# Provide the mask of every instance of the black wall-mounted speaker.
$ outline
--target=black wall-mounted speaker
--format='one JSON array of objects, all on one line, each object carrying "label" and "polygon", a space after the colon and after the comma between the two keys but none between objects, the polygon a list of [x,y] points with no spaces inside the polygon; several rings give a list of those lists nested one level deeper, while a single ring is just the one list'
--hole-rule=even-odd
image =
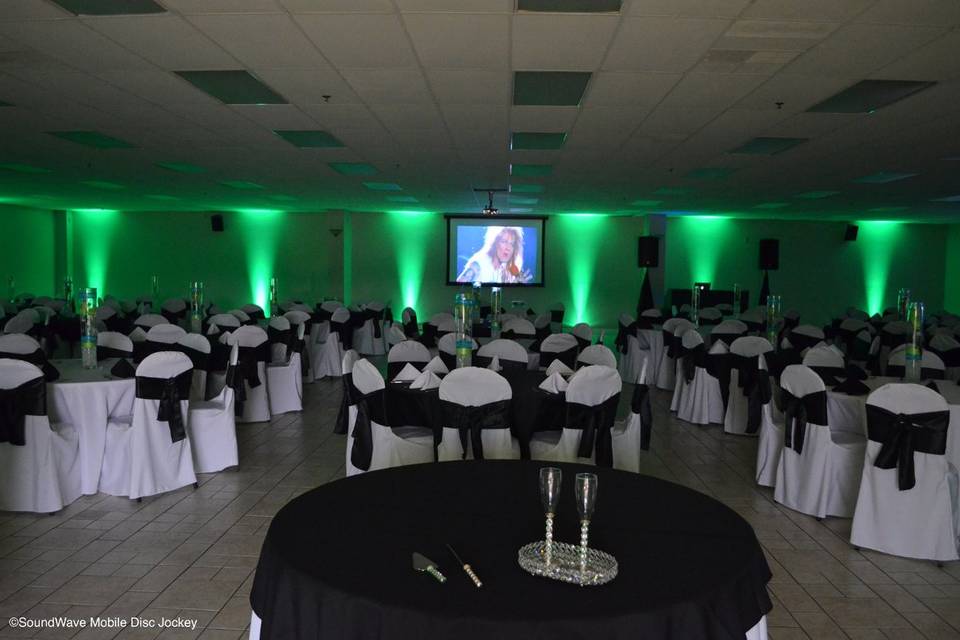
[{"label": "black wall-mounted speaker", "polygon": [[759,243],[759,268],[762,270],[777,270],[779,267],[779,239],[761,239]]},{"label": "black wall-mounted speaker", "polygon": [[224,222],[222,214],[215,214],[211,216],[211,228],[213,232],[224,232]]},{"label": "black wall-mounted speaker", "polygon": [[848,224],[845,230],[844,241],[851,242],[856,241],[858,233],[858,225]]},{"label": "black wall-mounted speaker", "polygon": [[659,259],[659,238],[654,236],[639,236],[638,253],[638,267],[658,267]]}]

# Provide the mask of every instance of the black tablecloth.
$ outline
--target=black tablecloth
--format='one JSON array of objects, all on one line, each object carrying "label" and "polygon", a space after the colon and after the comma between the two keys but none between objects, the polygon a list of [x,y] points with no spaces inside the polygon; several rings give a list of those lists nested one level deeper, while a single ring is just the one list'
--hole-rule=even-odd
[{"label": "black tablecloth", "polygon": [[[538,388],[546,377],[544,372],[524,370],[513,372],[502,372],[511,386],[512,396],[510,405],[511,433],[519,442],[522,459],[530,459],[529,444],[534,432],[561,429],[564,423],[565,411],[565,394],[552,394]],[[443,429],[438,389],[422,390],[410,389],[407,383],[387,383],[386,396],[387,417],[391,427],[416,426],[429,428],[434,431],[435,446],[440,444]]]},{"label": "black tablecloth", "polygon": [[[579,587],[529,575],[517,565],[517,550],[544,535],[537,476],[544,463],[488,460],[409,466],[367,473],[330,483],[296,498],[276,515],[265,538],[251,593],[252,609],[262,619],[261,640],[367,638],[390,640],[589,638],[619,639],[726,640],[741,638],[772,608],[765,586],[772,575],[751,527],[733,511],[709,497],[673,483],[633,473],[565,464],[554,539],[575,543],[579,538],[573,488],[575,472],[589,470],[599,476],[598,502],[591,527],[591,546],[613,553],[619,564],[619,574],[611,583],[597,587]],[[434,561],[449,579],[443,584],[412,570],[411,555],[416,550]],[[484,581],[477,590],[444,547],[449,542]]]}]

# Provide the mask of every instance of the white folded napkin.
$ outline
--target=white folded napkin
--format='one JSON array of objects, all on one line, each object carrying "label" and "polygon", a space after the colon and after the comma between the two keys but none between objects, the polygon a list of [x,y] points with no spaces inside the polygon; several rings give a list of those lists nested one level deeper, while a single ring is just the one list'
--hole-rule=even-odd
[{"label": "white folded napkin", "polygon": [[218,340],[221,344],[232,345],[231,341],[232,337],[232,332],[225,331],[219,336]]},{"label": "white folded napkin", "polygon": [[490,365],[486,368],[498,372],[502,370],[502,366],[500,365],[499,356],[493,356]]},{"label": "white folded napkin", "polygon": [[566,375],[574,372],[565,363],[558,359],[555,359],[546,369],[546,373],[548,377],[556,373],[564,374]]},{"label": "white folded napkin", "polygon": [[432,370],[424,370],[410,385],[410,389],[418,389],[427,390],[439,387],[441,380]]},{"label": "white folded napkin", "polygon": [[406,363],[399,373],[393,378],[392,382],[400,382],[413,381],[422,373],[410,363]]},{"label": "white folded napkin", "polygon": [[559,372],[554,372],[547,377],[539,386],[539,388],[550,393],[559,393],[563,392],[567,389],[568,385],[567,381],[562,376]]},{"label": "white folded napkin", "polygon": [[129,335],[130,339],[135,342],[143,342],[147,340],[147,336],[145,331],[141,327],[137,326]]},{"label": "white folded napkin", "polygon": [[424,371],[431,371],[438,374],[442,373],[443,374],[450,373],[448,368],[443,361],[439,356],[434,356],[427,364],[424,368]]}]

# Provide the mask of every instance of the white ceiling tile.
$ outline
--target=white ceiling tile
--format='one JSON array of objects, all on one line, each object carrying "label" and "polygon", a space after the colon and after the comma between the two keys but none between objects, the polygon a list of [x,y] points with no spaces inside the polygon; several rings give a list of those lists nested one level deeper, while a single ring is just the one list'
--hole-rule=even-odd
[{"label": "white ceiling tile", "polygon": [[164,71],[151,70],[147,71],[139,70],[137,71],[106,71],[95,74],[100,78],[121,89],[150,101],[161,105],[174,102],[185,103],[193,102],[206,103],[216,102],[215,99],[174,74]]},{"label": "white ceiling tile", "polygon": [[[766,109],[782,109],[792,113],[803,111],[842,90],[856,83],[860,78],[854,77],[825,77],[784,73],[777,75],[745,97],[736,105],[740,108],[761,110]],[[783,105],[777,106],[778,101]]]},{"label": "white ceiling tile", "polygon": [[635,106],[639,108],[651,108],[657,104],[681,78],[680,74],[635,73],[621,72],[600,72],[593,75],[585,97],[582,103],[585,106],[602,106],[606,107],[623,106]]},{"label": "white ceiling tile", "polygon": [[404,15],[404,22],[422,64],[426,67],[503,69],[509,67],[509,45],[510,19],[508,15],[486,14],[413,13]]},{"label": "white ceiling tile", "polygon": [[402,69],[363,69],[349,68],[342,71],[345,78],[360,97],[368,104],[419,104],[432,102],[432,98],[420,71],[416,68]]},{"label": "white ceiling tile", "polygon": [[509,142],[509,136],[504,132],[499,132],[493,135],[489,129],[466,129],[452,128],[451,133],[455,147],[465,150],[483,150],[486,152],[492,149],[499,151],[507,149]]},{"label": "white ceiling tile", "polygon": [[162,0],[163,4],[168,8],[184,14],[227,13],[268,13],[280,11],[282,7],[274,0]]},{"label": "white ceiling tile", "polygon": [[658,137],[673,135],[686,137],[702,127],[719,115],[719,111],[712,108],[692,107],[661,108],[657,107],[644,121],[638,130],[647,136]]},{"label": "white ceiling tile", "polygon": [[522,106],[521,106],[512,106],[510,124],[512,131],[531,132],[557,132],[570,131],[580,111],[577,107]]},{"label": "white ceiling tile", "polygon": [[[365,153],[373,149],[396,149],[396,144],[389,132],[378,123],[376,126],[369,126],[362,129],[336,129],[336,136],[350,148],[359,150]],[[377,157],[390,157],[388,153]]]},{"label": "white ceiling tile", "polygon": [[834,0],[805,0],[801,3],[794,0],[756,0],[742,12],[743,17],[776,20],[805,20],[829,22],[834,21],[845,21],[854,17],[873,4],[876,0],[845,0],[841,2]]},{"label": "white ceiling tile", "polygon": [[628,0],[625,4],[625,14],[632,16],[642,15],[648,16],[716,17],[736,17],[752,0]]},{"label": "white ceiling tile", "polygon": [[860,121],[867,117],[865,114],[840,114],[803,112],[792,116],[770,127],[763,135],[778,137],[802,137],[813,138],[822,136],[841,128]]},{"label": "white ceiling tile", "polygon": [[729,21],[717,19],[634,18],[624,19],[603,65],[603,70],[626,71],[646,71],[676,73],[685,71],[697,63],[709,49],[713,42],[729,27]]},{"label": "white ceiling tile", "polygon": [[216,42],[247,66],[252,68],[267,67],[300,67],[327,66],[325,60],[287,14],[258,14],[254,15],[216,15],[192,16],[188,19],[206,35]]},{"label": "white ceiling tile", "polygon": [[302,110],[322,126],[330,130],[376,128],[381,126],[371,112],[365,107],[360,105],[323,104],[307,104],[301,105]]},{"label": "white ceiling tile", "polygon": [[876,4],[857,17],[856,22],[871,22],[893,24],[906,24],[940,26],[950,25],[955,26],[960,25],[960,4],[954,0],[913,0],[906,2],[899,0],[879,0]]},{"label": "white ceiling tile", "polygon": [[468,129],[506,132],[509,126],[510,110],[507,106],[473,105],[469,104],[448,104],[440,106],[445,120],[451,129]]},{"label": "white ceiling tile", "polygon": [[273,130],[308,130],[319,129],[318,124],[294,105],[231,105],[230,108],[235,112],[247,118],[261,126]]},{"label": "white ceiling tile", "polygon": [[513,13],[515,0],[395,0],[401,11],[434,11],[457,12],[486,12]]},{"label": "white ceiling tile", "polygon": [[324,96],[329,96],[329,104],[359,104],[360,99],[349,85],[329,66],[318,66],[311,68],[257,68],[256,76],[291,102],[298,104],[319,104],[327,102]]},{"label": "white ceiling tile", "polygon": [[416,61],[398,16],[373,14],[297,14],[294,18],[301,25],[308,36],[332,64],[341,68],[387,68],[412,66]]},{"label": "white ceiling tile", "polygon": [[937,81],[954,80],[960,77],[960,32],[952,31],[876,71],[871,77],[886,79],[936,80]]},{"label": "white ceiling tile", "polygon": [[393,13],[394,9],[390,0],[278,0],[290,12],[301,13],[336,12],[338,13],[355,12],[371,13],[376,12]]},{"label": "white ceiling tile", "polygon": [[426,73],[432,90],[438,102],[442,104],[478,104],[505,105],[511,103],[512,73],[505,71],[468,70],[450,69],[427,69]]},{"label": "white ceiling tile", "polygon": [[407,104],[371,105],[371,110],[387,128],[394,132],[413,129],[430,129],[443,127],[443,122],[435,106],[426,102],[425,104]]},{"label": "white ceiling tile", "polygon": [[598,69],[619,21],[619,16],[601,15],[520,14],[514,17],[512,35],[512,67],[518,70],[545,70],[590,71]]},{"label": "white ceiling tile", "polygon": [[175,70],[229,69],[240,66],[235,59],[182,18],[173,15],[129,16],[107,19],[91,19],[85,22],[88,26],[164,69]]},{"label": "white ceiling tile", "polygon": [[702,73],[689,73],[673,88],[660,104],[661,107],[708,107],[723,109],[731,105],[768,80],[768,76],[758,75]]},{"label": "white ceiling tile", "polygon": [[65,18],[73,15],[60,7],[46,0],[4,0],[0,14],[0,21],[44,20]]},{"label": "white ceiling tile", "polygon": [[118,45],[76,20],[47,21],[8,23],[0,22],[0,35],[4,35],[47,55],[57,58],[64,62],[82,69],[95,71],[117,69],[147,69],[151,67],[147,61]]}]

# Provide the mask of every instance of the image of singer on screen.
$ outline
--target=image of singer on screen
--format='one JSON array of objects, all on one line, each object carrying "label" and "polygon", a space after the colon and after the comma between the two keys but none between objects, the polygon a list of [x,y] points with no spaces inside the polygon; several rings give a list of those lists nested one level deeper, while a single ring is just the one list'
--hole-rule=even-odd
[{"label": "image of singer on screen", "polygon": [[466,283],[478,282],[489,283],[528,283],[534,278],[531,272],[523,269],[523,229],[519,227],[486,226],[483,247],[471,256],[457,278],[457,282]]}]

